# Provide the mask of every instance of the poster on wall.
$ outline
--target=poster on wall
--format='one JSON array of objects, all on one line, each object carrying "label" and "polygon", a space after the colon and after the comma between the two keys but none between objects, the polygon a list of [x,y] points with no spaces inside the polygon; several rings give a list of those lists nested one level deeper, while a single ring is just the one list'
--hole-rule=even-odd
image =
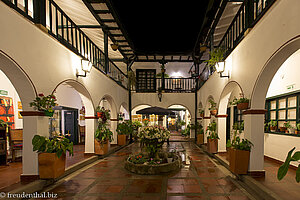
[{"label": "poster on wall", "polygon": [[12,98],[8,97],[6,97],[0,96],[0,119],[1,119],[9,124],[12,129],[15,129],[14,117],[13,100]]}]

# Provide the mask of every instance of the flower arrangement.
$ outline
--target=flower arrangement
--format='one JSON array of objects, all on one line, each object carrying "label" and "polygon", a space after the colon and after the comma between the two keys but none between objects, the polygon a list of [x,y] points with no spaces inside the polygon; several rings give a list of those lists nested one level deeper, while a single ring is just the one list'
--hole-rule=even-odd
[{"label": "flower arrangement", "polygon": [[30,107],[32,107],[36,110],[44,112],[46,116],[53,116],[53,112],[54,112],[53,108],[56,104],[56,99],[55,95],[51,94],[51,95],[46,96],[42,93],[40,93],[36,98],[36,99],[31,102],[30,103]]},{"label": "flower arrangement", "polygon": [[147,158],[141,153],[137,153],[139,154],[129,156],[129,161],[130,161],[135,164],[144,164],[147,160]]},{"label": "flower arrangement", "polygon": [[146,118],[142,120],[144,126],[148,126],[148,125],[150,121],[150,120]]},{"label": "flower arrangement", "polygon": [[110,120],[110,110],[106,109],[103,107],[98,106],[96,109],[96,115],[99,119],[101,121],[105,123],[107,120]]},{"label": "flower arrangement", "polygon": [[118,135],[129,135],[133,133],[134,129],[131,121],[127,121],[125,122],[119,123],[117,126],[116,132],[117,130]]},{"label": "flower arrangement", "polygon": [[233,101],[228,104],[232,105],[236,105],[242,103],[249,103],[250,100],[249,99],[245,97],[240,97],[238,100],[235,96],[233,100]]},{"label": "flower arrangement", "polygon": [[146,150],[148,153],[150,158],[157,158],[159,149],[161,149],[162,146],[165,141],[170,138],[170,131],[163,127],[153,126],[147,126],[149,127],[144,127],[140,128],[139,133],[138,131],[137,137],[140,139],[141,143],[145,144]]}]

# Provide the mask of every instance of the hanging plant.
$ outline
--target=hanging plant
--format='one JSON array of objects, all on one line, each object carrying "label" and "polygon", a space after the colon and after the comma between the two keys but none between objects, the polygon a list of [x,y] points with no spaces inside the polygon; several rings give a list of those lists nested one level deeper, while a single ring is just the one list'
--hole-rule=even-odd
[{"label": "hanging plant", "polygon": [[129,71],[128,72],[128,87],[132,88],[131,89],[136,86],[136,78],[135,73],[131,70]]},{"label": "hanging plant", "polygon": [[107,109],[106,109],[103,107],[98,106],[96,109],[96,118],[97,116],[100,122],[101,120],[104,124],[107,120],[110,120],[110,111]]},{"label": "hanging plant", "polygon": [[216,69],[215,65],[219,62],[223,61],[224,59],[225,49],[220,47],[218,48],[213,49],[215,50],[210,51],[210,59],[203,62],[206,62],[208,66],[209,67],[214,69],[215,71]]}]

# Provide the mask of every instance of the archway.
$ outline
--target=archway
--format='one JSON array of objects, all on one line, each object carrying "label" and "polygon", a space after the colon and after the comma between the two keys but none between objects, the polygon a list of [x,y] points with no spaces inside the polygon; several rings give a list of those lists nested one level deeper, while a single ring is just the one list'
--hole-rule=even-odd
[{"label": "archway", "polygon": [[136,112],[142,109],[146,108],[151,107],[151,105],[145,104],[141,105],[138,105],[133,108],[131,112],[132,116],[132,120],[133,122],[136,121],[140,121],[138,122],[143,123],[143,119],[142,115],[138,114],[136,114]]},{"label": "archway", "polygon": [[130,117],[129,116],[128,107],[126,103],[124,102],[123,102],[120,107],[119,112],[119,121],[125,121],[129,120]]},{"label": "archway", "polygon": [[[5,107],[9,106],[15,108],[13,113],[10,113],[10,119],[14,116],[15,121],[9,120],[11,126],[13,121],[15,126],[11,128],[20,128],[23,134],[22,159],[22,166],[20,166],[20,173],[18,173],[18,169],[16,167],[16,177],[10,176],[11,180],[16,181],[20,180],[20,174],[27,175],[34,175],[38,174],[37,161],[37,154],[32,151],[32,146],[31,142],[33,137],[37,132],[37,119],[33,118],[27,118],[22,119],[18,112],[24,110],[33,110],[28,104],[35,98],[37,94],[35,86],[30,78],[18,63],[5,53],[0,50],[0,59],[1,81],[1,89],[2,91],[0,96],[2,96],[1,104],[3,103]],[[5,176],[5,171],[1,173]],[[6,181],[9,183],[10,179]],[[7,121],[8,117],[4,120]],[[20,103],[18,107],[18,102]],[[7,176],[4,177],[7,179]],[[12,179],[16,178],[16,180]]]},{"label": "archway", "polygon": [[242,111],[238,111],[238,109],[234,106],[230,106],[229,102],[232,102],[235,97],[238,98],[243,95],[243,93],[242,89],[238,83],[234,81],[229,81],[231,82],[227,83],[222,92],[220,97],[218,109],[218,116],[217,120],[218,124],[218,134],[220,139],[218,145],[218,151],[221,152],[225,152],[226,150],[226,143],[231,137],[232,127],[235,122],[240,123],[242,123],[243,120],[242,115]]},{"label": "archway", "polygon": [[[278,49],[274,52],[272,56],[268,59],[258,77],[254,86],[251,96],[251,108],[253,112],[245,116],[245,137],[250,140],[255,145],[251,152],[249,171],[263,170],[264,166],[264,148],[265,150],[264,141],[265,137],[264,130],[264,120],[265,116],[263,111],[265,108],[266,96],[271,82],[274,76],[279,69],[290,56],[300,49],[300,36],[296,36],[284,44]],[[280,150],[286,154],[285,150],[282,149]]]},{"label": "archway", "polygon": [[64,135],[72,141],[74,145],[74,158],[67,157],[67,166],[74,164],[74,161],[78,162],[86,158],[83,153],[94,153],[93,145],[95,125],[94,120],[86,119],[85,120],[85,116],[94,116],[94,108],[92,100],[90,95],[87,89],[80,83],[75,80],[68,79],[62,82],[57,85],[52,93],[56,96],[58,105],[55,109],[54,117],[50,119],[51,135],[54,135],[59,133]]}]

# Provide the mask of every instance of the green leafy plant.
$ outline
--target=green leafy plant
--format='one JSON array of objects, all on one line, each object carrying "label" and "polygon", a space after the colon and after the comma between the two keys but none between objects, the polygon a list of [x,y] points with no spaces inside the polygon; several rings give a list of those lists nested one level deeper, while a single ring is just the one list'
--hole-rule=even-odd
[{"label": "green leafy plant", "polygon": [[129,135],[133,133],[134,129],[132,124],[131,121],[127,121],[120,123],[117,125],[117,129],[116,130],[119,136],[120,135]]},{"label": "green leafy plant", "polygon": [[193,130],[197,129],[197,133],[202,129],[203,131],[203,127],[198,121],[196,124],[196,127],[195,124],[190,124],[192,130]]},{"label": "green leafy plant", "polygon": [[299,132],[300,128],[300,123],[297,123],[296,126],[296,127]]},{"label": "green leafy plant", "polygon": [[213,121],[207,126],[206,130],[206,134],[208,131],[208,135],[209,134],[207,138],[210,139],[219,139],[216,129],[217,129],[217,123],[214,121]]},{"label": "green leafy plant", "polygon": [[204,110],[203,109],[199,109],[199,114],[204,114]]},{"label": "green leafy plant", "polygon": [[209,99],[210,106],[209,110],[216,110],[217,108],[216,107],[217,103],[212,99]]},{"label": "green leafy plant", "polygon": [[234,97],[233,101],[228,104],[232,105],[236,105],[242,103],[249,103],[250,100],[248,98],[242,97],[238,99],[235,97]]},{"label": "green leafy plant", "polygon": [[293,127],[289,121],[284,123],[284,127],[288,129],[293,128]]},{"label": "green leafy plant", "polygon": [[240,135],[242,131],[244,126],[243,123],[240,123],[236,122],[233,126],[233,136],[232,141],[228,140],[226,146],[229,147],[239,150],[242,150],[251,151],[251,149],[253,145],[248,139],[242,139],[241,141]]},{"label": "green leafy plant", "polygon": [[142,127],[142,123],[138,121],[134,121],[133,123],[132,121],[133,129],[137,131],[138,129],[138,128]]},{"label": "green leafy plant", "polygon": [[130,155],[129,157],[129,161],[135,164],[144,164],[147,160],[147,158],[141,153],[139,153],[135,155]]},{"label": "green leafy plant", "polygon": [[33,151],[37,151],[39,153],[56,153],[59,159],[63,153],[69,152],[69,154],[73,156],[73,142],[69,142],[71,141],[63,136],[57,136],[51,139],[49,139],[43,136],[37,135],[35,135],[32,140],[33,150]]},{"label": "green leafy plant", "polygon": [[272,127],[278,126],[277,125],[277,121],[273,120],[272,119],[269,123],[268,121],[268,125]]},{"label": "green leafy plant", "polygon": [[101,126],[103,127],[98,127],[96,131],[95,132],[95,139],[101,143],[102,144],[106,143],[107,141],[111,142],[113,140],[112,136],[113,136],[112,130],[111,132],[106,126]]},{"label": "green leafy plant", "polygon": [[[290,163],[291,162],[300,162],[300,151],[295,152],[292,156],[292,154],[295,149],[295,147],[289,151],[285,161],[279,168],[277,174],[277,176],[278,180],[282,180],[285,176],[287,173]],[[300,183],[300,163],[296,171],[296,182]]]},{"label": "green leafy plant", "polygon": [[181,127],[185,125],[187,123],[184,121],[179,119],[176,123],[178,128],[181,129]]},{"label": "green leafy plant", "polygon": [[220,62],[224,60],[225,49],[220,47],[221,48],[216,48],[208,54],[210,54],[210,59],[205,61],[210,68],[216,69],[215,66],[218,62]]},{"label": "green leafy plant", "polygon": [[31,102],[30,103],[30,107],[32,107],[36,110],[45,112],[46,111],[50,112],[54,112],[53,108],[56,104],[56,98],[53,94],[46,96],[42,93],[41,93]]}]

